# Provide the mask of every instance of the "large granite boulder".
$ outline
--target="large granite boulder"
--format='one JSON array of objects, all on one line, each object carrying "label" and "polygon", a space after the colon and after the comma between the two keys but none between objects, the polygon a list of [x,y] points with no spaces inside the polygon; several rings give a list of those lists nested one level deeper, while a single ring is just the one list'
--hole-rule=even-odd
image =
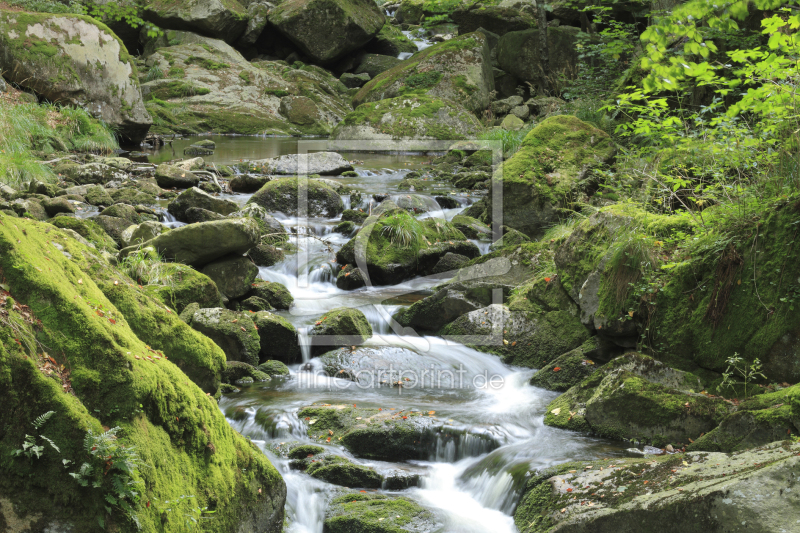
[{"label": "large granite boulder", "polygon": [[282,178],[269,182],[251,197],[247,204],[255,204],[262,207],[270,212],[280,212],[286,215],[297,215],[299,211],[298,201],[302,200],[306,201],[307,215],[314,217],[324,217],[331,218],[341,213],[344,209],[344,205],[340,196],[332,189],[319,181],[294,178]]},{"label": "large granite boulder", "polygon": [[221,39],[233,43],[241,36],[247,27],[249,16],[247,10],[236,0],[198,0],[190,2],[183,2],[172,0],[153,0],[146,3],[143,15],[145,19],[163,28],[178,30],[194,31],[215,38]]},{"label": "large granite boulder", "polygon": [[196,304],[192,304],[184,310],[181,316],[192,328],[209,337],[224,351],[228,361],[240,361],[254,366],[259,364],[260,339],[258,331],[248,313],[243,313],[232,311],[222,308],[206,308],[202,309]]},{"label": "large granite boulder", "polygon": [[241,297],[248,293],[258,274],[258,267],[247,257],[239,255],[230,255],[209,263],[203,268],[202,272],[214,281],[221,293],[230,299]]},{"label": "large granite boulder", "polygon": [[296,175],[300,174],[307,175],[315,174],[324,175],[340,175],[344,172],[354,170],[352,164],[336,152],[316,152],[308,154],[290,154],[268,159],[250,161],[247,166],[250,170],[254,169],[266,174],[283,175]]},{"label": "large granite boulder", "polygon": [[239,205],[233,201],[222,198],[215,197],[195,187],[193,187],[183,192],[169,204],[167,210],[180,221],[189,222],[186,220],[187,212],[190,208],[198,208],[206,210],[222,215],[228,215],[234,213],[239,209]]},{"label": "large granite boulder", "polygon": [[539,86],[543,81],[542,76],[571,75],[577,71],[578,56],[577,39],[580,32],[579,28],[564,26],[547,28],[547,37],[549,57],[548,72],[543,72],[539,47],[539,29],[529,29],[521,31],[512,31],[502,36],[498,43],[496,53],[499,67],[516,78],[521,82],[529,82],[535,86]]},{"label": "large granite boulder", "polygon": [[34,91],[50,102],[84,108],[94,116],[115,127],[122,137],[132,142],[139,142],[144,138],[153,122],[143,103],[133,59],[117,36],[105,25],[88,16],[58,14],[28,13],[0,10],[0,70],[6,79]]}]

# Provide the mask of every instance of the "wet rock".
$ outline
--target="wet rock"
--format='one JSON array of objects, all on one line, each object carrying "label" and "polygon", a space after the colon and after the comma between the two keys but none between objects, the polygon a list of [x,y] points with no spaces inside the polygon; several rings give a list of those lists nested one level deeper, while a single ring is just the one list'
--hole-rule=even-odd
[{"label": "wet rock", "polygon": [[351,209],[342,211],[342,221],[350,221],[360,225],[368,218],[368,213]]},{"label": "wet rock", "polygon": [[285,256],[283,250],[271,245],[257,245],[249,250],[247,253],[248,257],[258,266],[267,267],[272,266],[284,260]]},{"label": "wet rock", "polygon": [[437,331],[459,317],[483,307],[482,303],[472,300],[463,292],[450,288],[444,288],[406,308],[401,308],[393,317],[401,326],[430,331]]},{"label": "wet rock", "polygon": [[266,174],[289,175],[303,174],[308,175],[314,174],[325,175],[339,175],[346,171],[353,171],[353,166],[339,154],[334,152],[318,152],[302,155],[290,154],[269,159],[251,161],[248,165],[262,170]]},{"label": "wet rock", "polygon": [[272,179],[268,176],[264,176],[245,174],[241,174],[232,178],[228,184],[232,192],[253,193],[262,188],[265,184]]},{"label": "wet rock", "polygon": [[269,311],[274,309],[270,303],[263,299],[257,296],[251,296],[237,303],[235,309],[240,310],[254,312],[265,311]]},{"label": "wet rock", "polygon": [[452,209],[460,207],[461,204],[454,198],[445,196],[438,196],[434,198],[442,209]]},{"label": "wet rock", "polygon": [[348,221],[343,221],[337,224],[333,230],[334,232],[349,236],[357,229],[357,225],[352,222]]},{"label": "wet rock", "polygon": [[236,312],[221,308],[206,308],[204,309],[196,309],[193,313],[185,311],[182,316],[191,327],[213,340],[225,353],[228,361],[238,361],[252,365],[257,365],[259,360],[260,342],[259,334],[252,319],[245,313]]},{"label": "wet rock", "polygon": [[468,238],[473,239],[487,239],[491,238],[491,228],[485,224],[474,218],[461,214],[454,216],[451,223]]},{"label": "wet rock", "polygon": [[172,165],[162,164],[156,168],[155,177],[159,187],[164,188],[174,188],[187,189],[199,185],[200,178],[195,175],[191,172]]},{"label": "wet rock", "polygon": [[343,290],[353,290],[365,286],[367,281],[362,271],[358,268],[348,264],[344,269],[340,269],[337,274],[336,283],[337,287]]},{"label": "wet rock", "polygon": [[300,359],[301,351],[298,342],[298,332],[289,322],[279,315],[265,311],[254,314],[254,319],[260,339],[260,360],[277,360],[289,364],[294,364]]},{"label": "wet rock", "polygon": [[[289,369],[285,364],[280,361],[274,360],[268,360],[258,365],[258,369],[266,374],[270,376],[286,376],[290,375]],[[321,453],[322,448],[318,449]]]},{"label": "wet rock", "polygon": [[345,207],[341,198],[334,190],[319,182],[310,179],[305,183],[295,178],[282,178],[270,182],[252,196],[248,203],[258,205],[270,212],[279,212],[289,215],[298,215],[298,198],[307,198],[307,216],[331,218],[341,213]]},{"label": "wet rock", "polygon": [[[214,260],[229,254],[243,254],[258,243],[259,235],[258,225],[252,220],[245,218],[240,218],[193,224],[174,229],[160,235],[147,243],[165,257],[173,261],[180,262],[197,267],[207,264]],[[119,254],[122,258],[130,251],[126,249]]]},{"label": "wet rock", "polygon": [[343,457],[325,453],[309,454],[305,457],[294,459],[291,463],[291,468],[302,470],[313,477],[337,485],[352,488],[359,488],[376,489],[381,487],[382,477],[371,468],[362,465],[358,465]]},{"label": "wet rock", "polygon": [[592,432],[599,435],[619,439],[634,439],[660,447],[669,444],[684,444],[717,426],[730,411],[730,406],[722,400],[690,392],[701,388],[700,380],[691,374],[673,369],[646,356],[632,353],[613,360],[548,405],[545,423],[552,426]]},{"label": "wet rock", "polygon": [[249,258],[233,254],[211,262],[204,267],[202,272],[214,281],[221,293],[230,299],[241,297],[248,293],[258,274],[258,269]]},{"label": "wet rock", "polygon": [[438,261],[432,270],[432,274],[438,274],[456,271],[470,261],[470,259],[463,255],[448,252]]},{"label": "wet rock", "polygon": [[731,455],[719,453],[692,453],[635,459],[615,459],[602,461],[569,463],[531,475],[514,516],[515,522],[521,531],[539,532],[550,531],[590,531],[600,533],[623,531],[634,521],[642,531],[793,531],[797,525],[796,509],[800,504],[800,497],[794,489],[800,461],[800,444],[776,443]]},{"label": "wet rock", "polygon": [[0,60],[0,69],[7,80],[31,89],[48,101],[84,108],[91,114],[115,128],[123,138],[135,142],[142,141],[153,122],[144,106],[133,60],[118,37],[104,25],[92,19],[59,14],[29,13],[23,16],[11,11],[1,11],[0,19],[0,44],[4,52]]},{"label": "wet rock", "polygon": [[277,29],[316,62],[323,63],[330,62],[364,45],[376,35],[384,25],[385,17],[376,4],[367,0],[302,0],[294,2],[281,4],[270,12],[269,20]]},{"label": "wet rock", "polygon": [[256,382],[260,381],[262,382],[270,380],[270,376],[262,372],[255,367],[249,364],[237,361],[227,361],[225,370],[222,373],[222,381],[229,384],[233,384],[241,381],[245,378],[251,378],[252,381]]},{"label": "wet rock", "polygon": [[283,285],[276,282],[260,281],[253,284],[250,290],[252,294],[265,300],[276,309],[287,310],[292,306],[294,299],[288,289]]},{"label": "wet rock", "polygon": [[192,187],[183,192],[174,200],[168,206],[168,212],[174,216],[180,221],[189,222],[186,218],[188,209],[193,208],[201,208],[222,215],[229,215],[235,212],[240,208],[238,204],[230,200],[215,197],[201,190],[196,187]]},{"label": "wet rock", "polygon": [[439,526],[431,513],[409,498],[401,497],[392,497],[382,494],[369,494],[355,493],[336,497],[332,499],[326,512],[324,524],[325,530],[334,533],[343,533],[396,532],[411,531],[419,533],[431,533],[437,530]]},{"label": "wet rock", "polygon": [[48,215],[52,217],[60,213],[75,213],[75,208],[71,202],[65,198],[60,197],[58,198],[51,198],[42,202],[42,205]]},{"label": "wet rock", "polygon": [[323,316],[318,318],[308,335],[312,346],[312,354],[324,353],[334,347],[357,345],[361,344],[372,336],[372,328],[363,313],[357,309],[347,308],[337,308],[329,311]]},{"label": "wet rock", "polygon": [[597,340],[594,336],[577,348],[559,356],[549,363],[538,370],[530,380],[530,385],[554,391],[564,392],[577,385],[596,371],[599,366],[589,357],[597,348]]}]

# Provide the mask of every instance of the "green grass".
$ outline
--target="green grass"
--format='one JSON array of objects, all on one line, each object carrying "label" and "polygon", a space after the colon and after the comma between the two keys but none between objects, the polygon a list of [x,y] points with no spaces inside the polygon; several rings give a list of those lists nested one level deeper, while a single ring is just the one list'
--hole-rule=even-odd
[{"label": "green grass", "polygon": [[509,131],[499,127],[492,128],[483,132],[478,135],[479,140],[492,141],[502,141],[503,153],[506,159],[517,152],[523,140],[528,133],[536,124],[531,123],[517,131]]},{"label": "green grass", "polygon": [[140,249],[124,258],[120,265],[120,269],[133,279],[144,285],[160,285],[171,286],[173,282],[172,269],[156,251]]},{"label": "green grass", "polygon": [[51,183],[55,178],[50,167],[36,162],[54,151],[109,152],[118,148],[118,141],[111,127],[92,117],[84,110],[47,104],[38,105],[30,103],[15,105],[5,101],[0,101],[0,181],[14,187],[32,179]]}]

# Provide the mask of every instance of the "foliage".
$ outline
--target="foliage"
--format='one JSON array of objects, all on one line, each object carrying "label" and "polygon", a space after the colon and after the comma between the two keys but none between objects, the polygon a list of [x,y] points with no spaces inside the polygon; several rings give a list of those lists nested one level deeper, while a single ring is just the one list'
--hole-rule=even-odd
[{"label": "foliage", "polygon": [[400,224],[392,225],[387,223],[381,230],[381,234],[387,238],[392,244],[401,248],[408,248],[419,241],[419,235],[416,234],[413,229]]},{"label": "foliage", "polygon": [[78,471],[70,474],[82,487],[90,487],[99,491],[101,495],[97,500],[99,508],[97,518],[101,527],[105,527],[105,514],[112,514],[117,508],[138,527],[139,521],[136,512],[144,488],[139,476],[139,469],[144,465],[133,446],[125,446],[119,442],[117,435],[121,430],[119,426],[96,435],[90,428],[84,440],[84,450],[90,457],[88,461],[82,463]]},{"label": "foliage", "polygon": [[517,152],[527,134],[536,125],[533,123],[529,123],[519,130],[515,131],[511,131],[498,127],[486,130],[478,134],[478,139],[488,141],[500,141],[502,144],[502,149],[504,157],[508,158],[512,155]]},{"label": "foliage", "polygon": [[145,81],[148,82],[164,78],[164,74],[162,70],[158,64],[154,64],[148,71],[145,77]]},{"label": "foliage", "polygon": [[[744,397],[748,398],[748,385],[752,385],[756,378],[766,379],[766,377],[762,372],[762,364],[757,357],[750,363],[747,362],[736,353],[733,356],[727,359],[728,368],[722,374],[723,378],[720,387],[721,389],[726,388],[734,389],[738,385],[744,385]],[[737,380],[737,375],[741,380]]]},{"label": "foliage", "polygon": [[[12,456],[16,457],[23,456],[27,457],[31,462],[34,458],[39,459],[43,454],[45,446],[37,444],[37,435],[26,435],[21,448],[13,451]],[[32,424],[36,432],[56,413],[53,411],[48,411],[34,420]],[[51,439],[43,435],[38,435],[38,438],[50,445],[56,452],[60,453],[60,449],[56,445]]]},{"label": "foliage", "polygon": [[121,263],[120,268],[133,279],[141,284],[152,285],[162,285],[171,286],[173,282],[172,270],[169,266],[159,254],[151,249],[139,249],[124,258]]},{"label": "foliage", "polygon": [[142,27],[146,30],[149,38],[155,38],[162,34],[161,29],[151,23],[142,20],[138,3],[126,3],[110,2],[102,4],[96,3],[89,0],[70,0],[64,3],[52,0],[9,0],[9,5],[21,8],[27,11],[60,14],[65,13],[89,15],[101,21],[123,21],[134,29]]},{"label": "foliage", "polygon": [[216,512],[205,507],[199,507],[196,503],[196,497],[193,495],[182,495],[176,499],[168,500],[156,505],[157,509],[161,511],[164,522],[170,521],[170,517],[174,516],[176,521],[170,528],[171,531],[180,532],[186,531],[187,532],[202,531],[201,520],[209,520],[211,517],[203,515],[210,515]]}]

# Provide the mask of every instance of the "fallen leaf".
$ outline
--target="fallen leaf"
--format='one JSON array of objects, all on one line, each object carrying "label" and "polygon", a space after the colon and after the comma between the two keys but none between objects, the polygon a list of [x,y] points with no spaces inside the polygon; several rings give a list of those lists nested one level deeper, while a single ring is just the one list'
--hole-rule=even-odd
[{"label": "fallen leaf", "polygon": [[555,372],[557,372],[561,370],[561,367],[556,367],[552,370]]},{"label": "fallen leaf", "polygon": [[556,416],[560,414],[561,410],[561,408],[556,408],[551,411],[552,414],[556,415]]}]

